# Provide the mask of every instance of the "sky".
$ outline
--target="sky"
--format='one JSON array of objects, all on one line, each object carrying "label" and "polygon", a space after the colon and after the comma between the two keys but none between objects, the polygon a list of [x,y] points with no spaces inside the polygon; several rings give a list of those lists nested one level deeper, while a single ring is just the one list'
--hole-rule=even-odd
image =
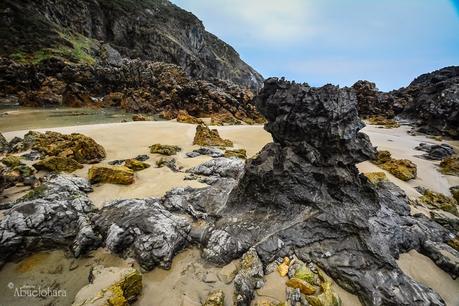
[{"label": "sky", "polygon": [[266,78],[272,76],[284,76],[288,79],[308,83],[313,86],[319,86],[330,83],[348,87],[360,79],[372,80],[382,90],[391,90],[407,85],[418,75],[451,65],[459,65],[459,0],[171,0],[175,4],[192,13],[202,20],[207,30],[235,48],[243,60],[253,67]]}]

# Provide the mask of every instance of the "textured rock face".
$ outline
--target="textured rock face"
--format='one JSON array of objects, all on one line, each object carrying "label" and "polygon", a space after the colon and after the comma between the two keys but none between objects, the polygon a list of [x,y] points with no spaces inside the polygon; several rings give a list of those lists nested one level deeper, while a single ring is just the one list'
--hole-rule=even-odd
[{"label": "textured rock face", "polygon": [[357,82],[351,87],[355,90],[358,103],[358,107],[359,115],[365,117],[375,115],[383,115],[386,117],[391,118],[395,115],[394,108],[393,98],[388,94],[381,92],[376,88],[376,84],[368,81],[361,80]]},{"label": "textured rock face", "polygon": [[457,275],[457,265],[442,254],[457,258],[459,253],[444,243],[452,235],[446,229],[422,216],[411,217],[407,199],[399,188],[388,182],[370,183],[364,176],[360,176],[354,164],[374,157],[375,151],[365,134],[358,132],[363,126],[357,115],[357,102],[354,94],[348,89],[339,89],[333,86],[313,88],[276,79],[269,79],[256,101],[261,112],[269,120],[265,128],[273,135],[274,143],[269,144],[253,159],[247,161],[242,177],[231,193],[225,206],[220,212],[222,217],[204,239],[204,256],[210,260],[223,263],[239,256],[253,246],[263,262],[268,263],[279,257],[294,253],[302,260],[315,262],[342,286],[358,294],[364,305],[445,305],[436,293],[411,279],[400,270],[395,261],[399,253],[416,249],[429,256],[444,269],[453,275]]},{"label": "textured rock face", "polygon": [[[201,21],[192,14],[185,11],[165,0],[155,1],[134,1],[126,0],[116,1],[98,0],[56,1],[34,1],[30,0],[18,2],[11,0],[1,2],[0,9],[3,13],[0,22],[0,40],[4,43],[0,47],[0,55],[11,55],[26,57],[22,53],[28,54],[41,52],[45,54],[51,48],[73,46],[78,52],[69,52],[68,56],[70,60],[85,60],[90,62],[96,59],[112,65],[118,65],[120,56],[158,61],[179,65],[192,78],[209,80],[215,78],[227,80],[257,90],[262,82],[262,77],[254,70],[240,59],[238,53],[230,46],[206,31]],[[34,31],[27,30],[25,24],[29,25]],[[81,52],[87,52],[86,56],[81,58]],[[106,43],[100,47],[99,41]],[[82,50],[77,48],[83,44]],[[89,51],[83,48],[89,47]]]},{"label": "textured rock face", "polygon": [[459,66],[450,66],[430,73],[424,74],[418,77],[407,87],[391,92],[394,97],[395,102],[404,106],[402,116],[418,120],[418,124],[423,131],[435,134],[444,134],[455,138],[459,138]]},{"label": "textured rock face", "polygon": [[134,171],[129,168],[125,166],[92,166],[88,171],[88,178],[92,184],[101,183],[107,183],[127,185],[134,183]]},{"label": "textured rock face", "polygon": [[93,232],[89,217],[96,209],[85,193],[92,190],[88,180],[68,175],[48,175],[43,184],[16,202],[12,208],[6,212],[0,223],[0,266],[12,257],[17,258],[28,254],[33,251],[56,248],[68,247],[77,256],[97,246],[100,242],[100,238]]}]

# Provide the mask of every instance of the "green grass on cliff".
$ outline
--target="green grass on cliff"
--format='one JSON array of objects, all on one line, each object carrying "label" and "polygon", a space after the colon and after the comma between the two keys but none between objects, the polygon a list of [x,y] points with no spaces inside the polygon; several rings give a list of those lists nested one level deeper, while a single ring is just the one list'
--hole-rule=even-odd
[{"label": "green grass on cliff", "polygon": [[21,63],[25,63],[38,64],[45,60],[52,58],[62,58],[75,63],[82,63],[92,65],[96,63],[95,58],[91,55],[92,51],[96,46],[96,42],[95,41],[80,34],[61,32],[58,33],[64,43],[55,46],[51,48],[44,48],[31,53],[27,53],[23,51],[19,50],[9,55],[9,57]]}]

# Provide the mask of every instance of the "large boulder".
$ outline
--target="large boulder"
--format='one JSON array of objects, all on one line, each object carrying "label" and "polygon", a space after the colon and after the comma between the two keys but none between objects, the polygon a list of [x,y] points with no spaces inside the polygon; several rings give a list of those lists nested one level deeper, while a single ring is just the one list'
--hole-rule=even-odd
[{"label": "large boulder", "polygon": [[101,238],[93,232],[89,216],[95,212],[95,207],[85,193],[93,190],[87,180],[75,176],[65,175],[48,175],[41,186],[30,192],[14,203],[11,209],[5,212],[0,224],[0,266],[8,260],[12,260],[28,255],[32,252],[45,249],[62,248],[68,248],[77,256],[98,246]]},{"label": "large boulder", "polygon": [[78,169],[82,169],[83,165],[71,158],[55,156],[51,156],[39,161],[32,166],[38,170],[42,170],[56,172],[73,172]]},{"label": "large boulder", "polygon": [[199,125],[196,127],[196,131],[193,142],[194,145],[207,146],[228,147],[232,147],[234,143],[230,140],[222,139],[219,134],[217,129],[210,129],[207,125]]},{"label": "large boulder", "polygon": [[[396,260],[401,253],[415,248],[430,257],[441,267],[452,275],[457,277],[459,270],[453,259],[459,257],[459,253],[445,243],[450,239],[451,232],[421,215],[411,216],[407,197],[397,186],[384,180],[374,185],[365,177],[359,174],[356,164],[374,158],[376,153],[367,136],[359,131],[364,125],[358,117],[356,96],[352,90],[328,85],[318,88],[288,82],[282,79],[271,78],[265,81],[265,86],[256,99],[257,106],[268,121],[264,128],[272,134],[274,142],[265,146],[259,154],[246,162],[242,177],[232,190],[224,207],[219,210],[219,220],[203,239],[205,258],[222,264],[239,257],[253,246],[264,265],[278,258],[295,253],[301,260],[314,262],[346,289],[358,295],[364,305],[445,305],[439,295],[406,275],[397,267]],[[328,300],[330,291],[324,287],[325,295],[318,299]]]},{"label": "large boulder", "polygon": [[107,183],[127,185],[134,183],[134,171],[127,167],[123,166],[110,166],[95,166],[91,167],[88,171],[88,177],[89,181],[93,184],[100,183]]}]

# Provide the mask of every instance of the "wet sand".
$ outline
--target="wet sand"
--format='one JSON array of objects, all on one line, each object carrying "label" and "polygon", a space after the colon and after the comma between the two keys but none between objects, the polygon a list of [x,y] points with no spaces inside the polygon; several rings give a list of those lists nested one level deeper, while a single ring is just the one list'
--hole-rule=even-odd
[{"label": "wet sand", "polygon": [[448,306],[459,306],[459,279],[454,280],[445,272],[439,268],[427,257],[413,250],[405,254],[402,254],[397,262],[401,270],[418,282],[433,289],[435,291],[442,297]]}]

